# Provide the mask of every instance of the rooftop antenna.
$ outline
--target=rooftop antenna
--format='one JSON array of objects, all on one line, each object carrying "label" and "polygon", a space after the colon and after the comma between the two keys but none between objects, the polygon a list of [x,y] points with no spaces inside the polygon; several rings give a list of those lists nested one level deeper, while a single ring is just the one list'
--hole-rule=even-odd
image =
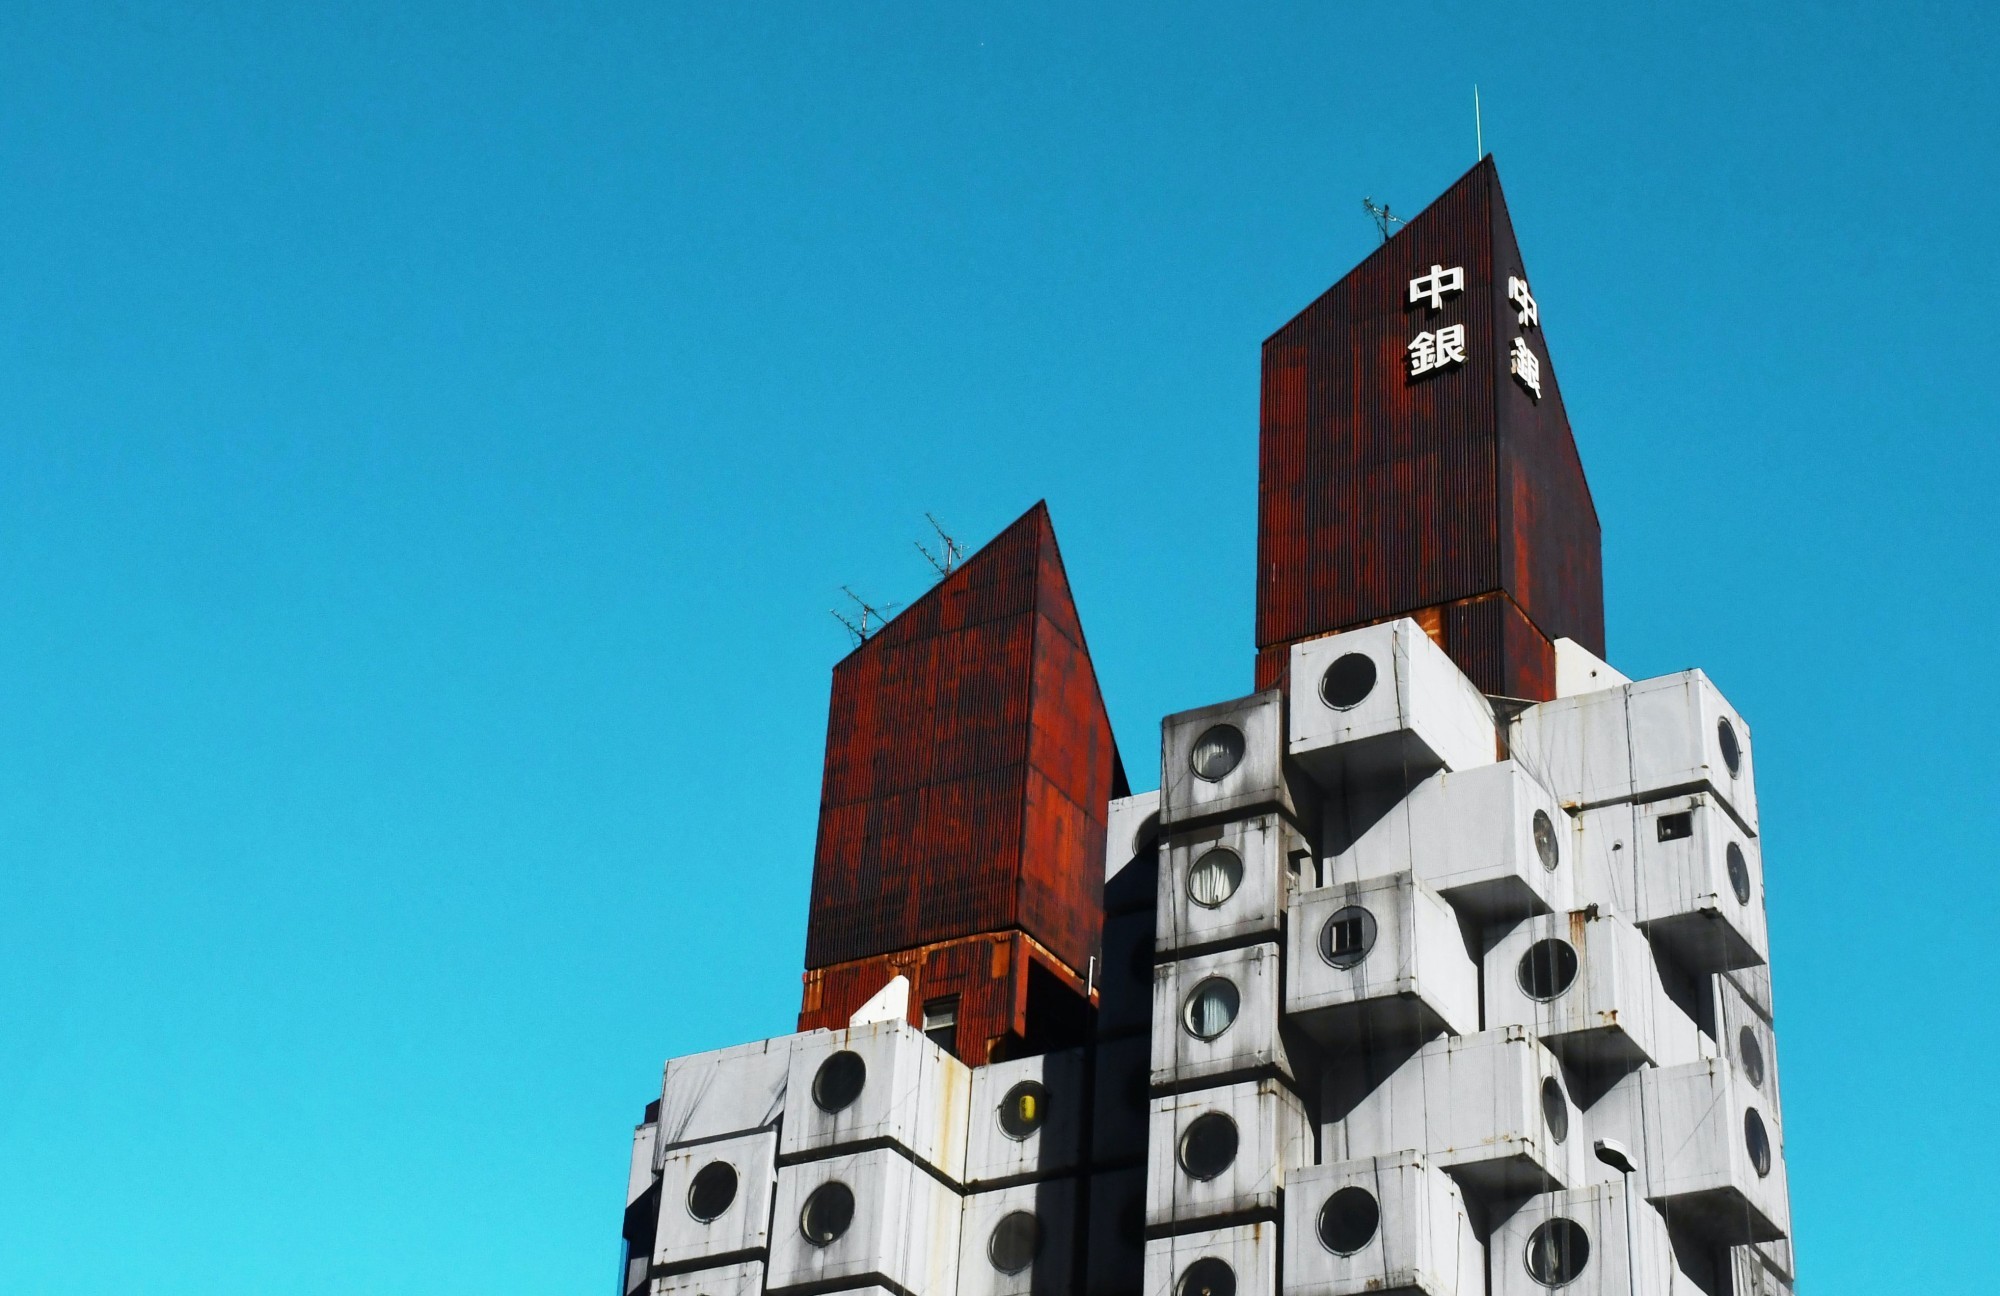
[{"label": "rooftop antenna", "polygon": [[939,551],[935,553],[921,541],[915,541],[915,545],[937,572],[940,580],[948,576],[962,563],[964,556],[962,548],[956,540],[946,532],[934,516],[926,511],[925,516],[936,534],[939,544]]},{"label": "rooftop antenna", "polygon": [[1480,100],[1478,87],[1475,82],[1474,89],[1475,113],[1476,162],[1484,158],[1483,139],[1483,128],[1481,122]]},{"label": "rooftop antenna", "polygon": [[841,586],[842,591],[855,604],[856,612],[851,615],[836,609],[829,609],[831,615],[845,627],[857,647],[868,640],[889,619],[888,614],[901,604],[888,604],[878,607],[867,603],[846,586]]},{"label": "rooftop antenna", "polygon": [[1371,197],[1364,197],[1363,206],[1375,223],[1384,243],[1390,238],[1393,227],[1405,223],[1404,218],[1394,215],[1387,204],[1375,204]]}]

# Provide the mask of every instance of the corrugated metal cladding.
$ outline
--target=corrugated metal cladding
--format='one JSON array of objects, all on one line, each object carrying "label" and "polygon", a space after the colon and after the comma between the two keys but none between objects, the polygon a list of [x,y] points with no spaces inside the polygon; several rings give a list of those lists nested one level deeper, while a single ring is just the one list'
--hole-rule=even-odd
[{"label": "corrugated metal cladding", "polygon": [[1097,946],[1100,923],[1104,815],[1119,766],[1111,731],[1045,506],[1039,504],[835,667],[806,959],[808,968],[823,968],[979,933],[1022,928],[1073,969],[1083,969]]},{"label": "corrugated metal cladding", "polygon": [[[1261,410],[1257,638],[1260,650],[1492,593],[1505,593],[1545,639],[1565,635],[1603,651],[1600,531],[1540,328],[1521,329],[1506,290],[1509,275],[1525,275],[1491,158],[1479,163],[1419,216],[1265,343]],[[1409,378],[1406,347],[1419,333],[1455,325],[1465,329],[1465,363]],[[1408,302],[1408,284],[1435,266],[1464,268],[1466,289],[1438,306]],[[1542,396],[1537,402],[1510,374],[1507,354],[1519,334],[1541,359]]]}]

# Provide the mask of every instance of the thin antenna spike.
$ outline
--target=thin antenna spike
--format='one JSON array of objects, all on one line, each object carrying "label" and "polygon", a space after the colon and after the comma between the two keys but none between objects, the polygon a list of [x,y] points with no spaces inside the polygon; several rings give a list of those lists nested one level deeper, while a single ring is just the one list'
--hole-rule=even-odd
[{"label": "thin antenna spike", "polygon": [[1475,163],[1485,157],[1483,146],[1483,126],[1481,118],[1480,98],[1478,84],[1474,84],[1476,152]]}]

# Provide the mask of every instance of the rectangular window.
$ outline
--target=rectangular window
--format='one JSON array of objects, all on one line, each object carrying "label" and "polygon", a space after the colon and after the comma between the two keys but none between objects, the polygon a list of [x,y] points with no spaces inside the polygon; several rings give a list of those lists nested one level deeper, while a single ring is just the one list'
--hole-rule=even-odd
[{"label": "rectangular window", "polygon": [[1663,842],[1691,838],[1693,831],[1691,811],[1660,816],[1657,822],[1658,840]]},{"label": "rectangular window", "polygon": [[923,1031],[930,1039],[948,1052],[955,1052],[959,996],[950,996],[928,1001],[923,1005]]}]

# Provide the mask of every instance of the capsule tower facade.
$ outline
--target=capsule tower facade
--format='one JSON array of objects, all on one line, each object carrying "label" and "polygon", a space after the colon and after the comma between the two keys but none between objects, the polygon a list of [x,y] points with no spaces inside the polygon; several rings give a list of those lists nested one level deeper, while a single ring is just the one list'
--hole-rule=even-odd
[{"label": "capsule tower facade", "polygon": [[1494,165],[1487,158],[1263,345],[1254,693],[1163,718],[1158,791],[1130,794],[1046,509],[1037,505],[835,667],[798,1032],[672,1061],[635,1134],[625,1217],[624,1293],[654,1296],[1342,1296],[1398,1291],[1443,1296],[1768,1296],[1794,1287],[1751,729],[1700,670],[1633,681],[1605,661],[1598,523]]}]

